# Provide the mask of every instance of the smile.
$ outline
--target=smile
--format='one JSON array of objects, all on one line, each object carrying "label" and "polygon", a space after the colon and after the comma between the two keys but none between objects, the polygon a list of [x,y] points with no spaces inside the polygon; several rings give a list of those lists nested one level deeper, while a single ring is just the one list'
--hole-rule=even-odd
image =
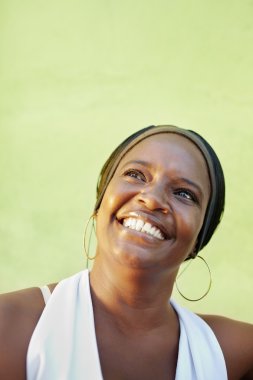
[{"label": "smile", "polygon": [[160,229],[147,222],[144,222],[141,218],[137,218],[129,217],[130,218],[125,218],[122,223],[124,227],[140,232],[150,235],[160,240],[164,240],[165,238],[163,234]]}]

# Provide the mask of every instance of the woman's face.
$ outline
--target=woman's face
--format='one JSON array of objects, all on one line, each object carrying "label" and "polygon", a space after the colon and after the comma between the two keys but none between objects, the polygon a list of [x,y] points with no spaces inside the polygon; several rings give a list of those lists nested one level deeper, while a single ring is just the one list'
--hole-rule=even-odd
[{"label": "woman's face", "polygon": [[140,142],[124,156],[107,188],[99,209],[97,217],[97,228],[98,252],[100,259],[115,260],[125,266],[137,268],[155,268],[175,270],[194,249],[204,218],[210,194],[210,185],[206,163],[199,149],[189,139],[171,132],[151,136]]}]

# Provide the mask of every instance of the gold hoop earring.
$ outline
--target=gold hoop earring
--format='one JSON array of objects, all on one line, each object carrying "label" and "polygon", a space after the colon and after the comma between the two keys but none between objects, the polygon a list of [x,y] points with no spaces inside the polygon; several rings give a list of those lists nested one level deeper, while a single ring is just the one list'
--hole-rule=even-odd
[{"label": "gold hoop earring", "polygon": [[195,302],[200,300],[204,298],[209,292],[211,288],[212,282],[212,277],[210,268],[206,261],[203,257],[198,255],[198,256],[195,257],[198,258],[202,260],[205,264],[208,270],[209,276],[209,283],[206,291],[205,292],[201,297],[194,299],[189,298],[184,295],[180,290],[177,283],[177,279],[182,275],[192,262],[192,261],[187,265],[177,277],[175,283],[177,290],[182,297],[188,301],[190,301]]},{"label": "gold hoop earring", "polygon": [[[96,232],[94,223],[94,219],[96,215],[96,213],[93,213],[89,218],[85,226],[84,233],[84,240],[83,242],[84,252],[87,259],[87,265],[85,266],[88,266],[88,260],[93,260],[96,258],[96,254],[92,257],[89,256],[90,245],[91,241],[91,236],[93,231]],[[88,228],[91,221],[92,219],[92,223],[89,236],[88,242],[88,246],[86,246],[86,240]]]}]

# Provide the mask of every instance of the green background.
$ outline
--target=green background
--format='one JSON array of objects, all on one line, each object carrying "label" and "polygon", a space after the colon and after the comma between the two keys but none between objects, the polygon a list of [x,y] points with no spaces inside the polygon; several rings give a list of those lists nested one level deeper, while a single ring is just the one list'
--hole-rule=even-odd
[{"label": "green background", "polygon": [[[252,241],[253,182],[252,178],[253,108],[253,2],[248,0],[195,1],[187,0],[167,1],[65,0],[0,0],[0,86],[1,90],[0,135],[0,171],[1,175],[0,198],[0,292],[57,281],[82,269],[85,264],[82,248],[83,231],[85,223],[93,209],[96,180],[101,166],[114,147],[130,133],[150,124],[173,124],[200,132],[214,147],[223,163],[227,185],[226,211],[221,226],[203,253],[211,268],[213,276],[212,290],[205,299],[195,304],[187,303],[188,307],[198,312],[216,313],[251,321],[253,316],[252,293],[253,256]],[[188,270],[181,290],[193,297],[201,294],[207,285],[207,271],[195,261]],[[175,293],[176,300],[181,298]]]}]

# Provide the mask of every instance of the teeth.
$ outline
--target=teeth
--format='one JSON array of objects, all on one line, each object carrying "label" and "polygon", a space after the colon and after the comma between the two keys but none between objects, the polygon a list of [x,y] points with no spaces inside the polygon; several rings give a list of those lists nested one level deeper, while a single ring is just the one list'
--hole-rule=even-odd
[{"label": "teeth", "polygon": [[125,228],[126,227],[140,232],[147,233],[147,234],[155,237],[161,240],[164,240],[164,238],[161,232],[157,227],[153,226],[149,223],[143,223],[145,222],[141,219],[133,218],[127,218],[123,220],[123,224]]},{"label": "teeth", "polygon": [[129,227],[131,229],[136,229],[136,225],[137,221],[136,219],[132,219],[130,224]]},{"label": "teeth", "polygon": [[141,231],[144,225],[144,223],[141,219],[137,219],[136,227],[135,227],[137,231]]},{"label": "teeth", "polygon": [[152,229],[152,225],[149,223],[145,223],[142,229],[142,232],[147,232],[145,233],[151,234],[153,235],[152,231],[151,233]]}]

